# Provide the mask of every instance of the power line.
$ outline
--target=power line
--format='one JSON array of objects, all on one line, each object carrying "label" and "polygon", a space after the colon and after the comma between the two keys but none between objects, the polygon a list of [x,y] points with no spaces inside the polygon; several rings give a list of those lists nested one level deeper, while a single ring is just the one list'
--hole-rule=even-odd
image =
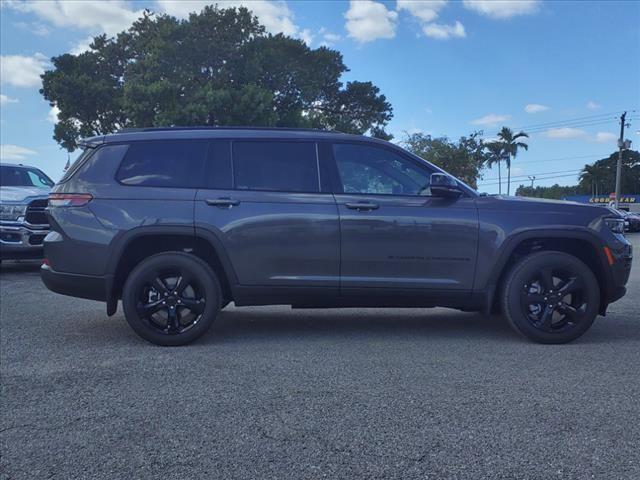
[{"label": "power line", "polygon": [[[540,175],[548,175],[566,173],[574,173],[579,174],[583,169],[573,169],[571,170],[567,170],[551,172],[536,173],[511,176],[511,180],[516,180],[522,178],[526,178],[531,176],[535,176],[538,180]],[[480,180],[479,183],[483,183],[487,181],[500,180],[496,177],[492,178],[484,179]]]},{"label": "power line", "polygon": [[[576,174],[567,174],[565,175],[561,175],[546,177],[536,177],[536,181],[541,181],[551,179],[569,177],[575,177],[578,175]],[[497,182],[493,183],[483,184],[480,186],[484,187],[496,185],[500,184]]]},{"label": "power line", "polygon": [[593,120],[603,117],[615,116],[619,114],[619,112],[613,112],[609,113],[597,114],[587,116],[577,117],[569,119],[552,121],[526,125],[521,127],[517,128],[519,130],[524,129],[543,128],[550,127],[556,124],[560,124],[569,123],[580,121]]}]

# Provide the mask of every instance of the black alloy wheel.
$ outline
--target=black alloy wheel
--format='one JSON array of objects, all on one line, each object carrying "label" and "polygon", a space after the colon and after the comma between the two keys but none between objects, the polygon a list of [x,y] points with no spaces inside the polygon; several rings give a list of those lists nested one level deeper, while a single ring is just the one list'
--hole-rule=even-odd
[{"label": "black alloy wheel", "polygon": [[184,345],[200,337],[209,329],[221,307],[221,290],[217,277],[208,264],[193,255],[180,252],[168,252],[152,256],[142,261],[131,273],[124,284],[122,301],[126,319],[137,334],[146,340],[161,345]]},{"label": "black alloy wheel", "polygon": [[505,279],[502,295],[502,310],[513,327],[519,332],[529,338],[541,343],[567,343],[581,336],[592,324],[599,311],[600,299],[599,285],[595,276],[589,267],[576,257],[562,252],[542,251],[527,256],[514,265]]}]

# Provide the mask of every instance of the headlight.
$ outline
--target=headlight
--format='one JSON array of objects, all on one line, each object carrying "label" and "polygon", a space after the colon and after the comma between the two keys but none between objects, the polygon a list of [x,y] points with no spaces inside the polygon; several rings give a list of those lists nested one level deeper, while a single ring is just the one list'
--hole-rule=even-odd
[{"label": "headlight", "polygon": [[4,220],[15,221],[20,217],[25,215],[27,207],[27,205],[5,204],[0,206],[0,220]]},{"label": "headlight", "polygon": [[625,228],[625,220],[621,218],[605,218],[605,222],[608,227],[613,233],[624,234]]}]

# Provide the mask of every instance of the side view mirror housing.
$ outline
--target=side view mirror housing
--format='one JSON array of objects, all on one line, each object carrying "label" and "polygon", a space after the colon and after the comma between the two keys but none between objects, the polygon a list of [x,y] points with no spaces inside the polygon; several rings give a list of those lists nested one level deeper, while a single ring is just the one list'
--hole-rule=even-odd
[{"label": "side view mirror housing", "polygon": [[430,177],[430,187],[431,195],[435,197],[450,198],[456,198],[462,195],[462,191],[456,181],[450,176],[440,173],[433,173]]}]

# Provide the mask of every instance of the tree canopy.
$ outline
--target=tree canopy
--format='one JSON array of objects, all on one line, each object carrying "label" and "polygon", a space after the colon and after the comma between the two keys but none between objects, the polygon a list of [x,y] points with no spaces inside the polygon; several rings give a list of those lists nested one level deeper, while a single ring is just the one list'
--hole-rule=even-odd
[{"label": "tree canopy", "polygon": [[318,128],[390,138],[383,128],[392,117],[392,106],[372,82],[351,81],[343,83],[340,76],[348,71],[339,52],[325,47],[311,49],[303,41],[282,35],[270,35],[247,8],[221,8],[209,6],[182,21],[168,15],[157,15],[147,11],[129,29],[112,38],[102,35],[94,38],[90,50],[78,55],[66,54],[52,58],[53,69],[43,73],[42,96],[60,110],[53,138],[68,150],[74,150],[78,138],[109,133],[125,128],[161,126],[269,126]]},{"label": "tree canopy", "polygon": [[489,157],[481,138],[482,132],[474,132],[467,136],[463,136],[457,141],[451,141],[447,137],[435,138],[423,133],[408,134],[401,145],[414,154],[436,165],[465,182],[473,188],[477,188],[477,180],[482,177],[480,171]]},{"label": "tree canopy", "polygon": [[[614,152],[608,157],[584,166],[580,174],[580,179],[578,185],[568,186],[562,186],[556,185],[549,187],[538,186],[532,189],[528,186],[522,185],[516,190],[516,195],[558,199],[568,195],[607,195],[615,191],[615,180],[618,156],[618,152]],[[621,194],[640,194],[640,152],[626,149],[623,153],[621,180]]]}]

